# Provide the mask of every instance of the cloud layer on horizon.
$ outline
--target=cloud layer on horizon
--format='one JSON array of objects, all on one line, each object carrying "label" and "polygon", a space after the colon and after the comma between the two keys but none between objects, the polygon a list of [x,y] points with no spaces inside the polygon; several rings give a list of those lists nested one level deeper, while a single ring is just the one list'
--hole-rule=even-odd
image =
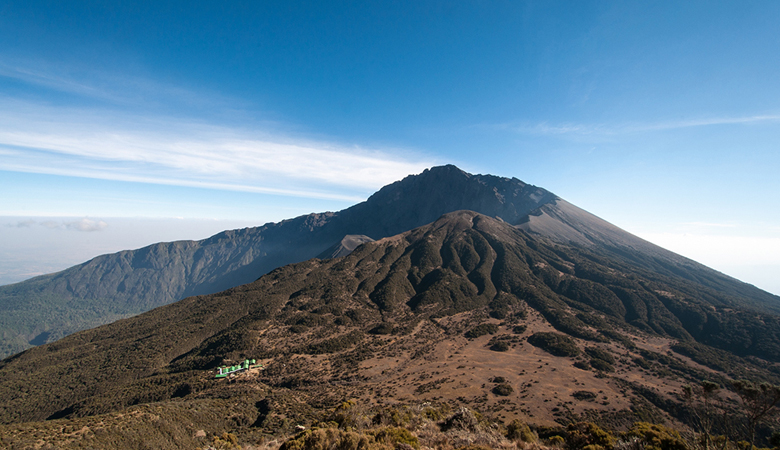
[{"label": "cloud layer on horizon", "polygon": [[78,231],[83,232],[91,232],[100,231],[108,227],[108,223],[102,220],[96,220],[88,218],[83,218],[76,220],[50,220],[38,221],[31,219],[6,224],[7,227],[22,228],[28,228],[41,227],[49,229],[61,229]]}]

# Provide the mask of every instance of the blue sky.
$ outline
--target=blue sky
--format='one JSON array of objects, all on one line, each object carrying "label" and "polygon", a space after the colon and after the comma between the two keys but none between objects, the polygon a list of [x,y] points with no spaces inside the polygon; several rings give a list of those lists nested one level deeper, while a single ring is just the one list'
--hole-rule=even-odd
[{"label": "blue sky", "polygon": [[436,164],[453,163],[470,172],[512,176],[543,187],[625,229],[772,292],[780,293],[780,183],[776,174],[780,165],[780,31],[780,3],[768,1],[708,2],[555,1],[367,2],[187,2],[11,1],[0,4],[0,217],[0,284],[74,264],[99,253],[135,247],[162,240],[202,238],[225,227],[257,225],[315,211],[338,210],[362,200],[383,185]]}]

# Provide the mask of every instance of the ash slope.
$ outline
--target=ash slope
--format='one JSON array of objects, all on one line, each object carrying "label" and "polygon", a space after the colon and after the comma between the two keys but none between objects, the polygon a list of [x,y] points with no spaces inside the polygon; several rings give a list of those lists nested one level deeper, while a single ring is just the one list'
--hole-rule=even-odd
[{"label": "ash slope", "polygon": [[[241,421],[236,427],[270,427],[277,431],[294,422],[274,422],[273,414],[306,423],[331,402],[352,396],[368,402],[430,400],[465,404],[540,423],[552,422],[562,409],[571,414],[629,414],[638,403],[660,414],[675,413],[675,392],[682,384],[707,379],[718,381],[746,376],[777,382],[776,363],[780,362],[779,317],[720,306],[732,301],[694,281],[649,271],[629,258],[608,259],[585,246],[555,244],[500,221],[472,212],[449,213],[433,223],[403,234],[362,245],[346,257],[322,261],[315,259],[279,268],[252,283],[217,294],[194,297],[29,350],[0,362],[0,423],[13,423],[105,413],[144,403],[228,398],[246,410],[258,405],[257,418]],[[268,370],[233,384],[213,379],[213,367],[248,357],[262,358]],[[491,380],[500,375],[512,389],[505,399],[492,394]],[[571,401],[586,392],[603,392],[597,403]],[[464,335],[480,325],[495,336]],[[548,346],[550,338],[564,343],[562,349]],[[268,398],[277,402],[269,411]],[[546,396],[555,391],[554,403]]]}]

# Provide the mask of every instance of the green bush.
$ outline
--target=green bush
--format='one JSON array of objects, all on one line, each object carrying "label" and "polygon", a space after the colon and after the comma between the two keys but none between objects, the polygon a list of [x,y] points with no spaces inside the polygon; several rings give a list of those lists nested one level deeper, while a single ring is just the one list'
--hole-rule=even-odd
[{"label": "green bush", "polygon": [[592,401],[596,399],[597,398],[597,394],[593,392],[584,390],[580,390],[575,392],[570,395],[576,399],[582,401]]},{"label": "green bush", "polygon": [[598,359],[610,364],[615,364],[615,359],[610,352],[597,347],[586,347],[584,350],[586,354],[587,354],[593,359]]},{"label": "green bush", "polygon": [[507,427],[507,438],[511,440],[518,440],[523,442],[530,443],[535,442],[536,438],[534,434],[531,430],[528,425],[515,419]]},{"label": "green bush", "polygon": [[586,361],[577,361],[572,365],[575,365],[573,366],[582,370],[590,370],[590,364]]},{"label": "green bush", "polygon": [[279,450],[318,450],[322,449],[343,450],[361,450],[390,449],[391,447],[377,445],[372,437],[357,433],[344,431],[335,428],[305,430],[284,443]]},{"label": "green bush", "polygon": [[599,359],[592,359],[589,364],[595,369],[602,372],[614,372],[615,370],[613,366],[609,363],[603,360]]},{"label": "green bush", "polygon": [[613,450],[615,439],[609,432],[604,430],[594,423],[588,422],[582,422],[568,425],[565,440],[568,447],[573,450],[597,450],[601,449],[608,450]]},{"label": "green bush", "polygon": [[419,450],[420,446],[418,438],[411,433],[408,429],[399,427],[386,427],[372,433],[378,443],[383,443],[395,447],[399,444],[405,444]]},{"label": "green bush", "polygon": [[547,445],[553,447],[560,447],[564,445],[565,444],[565,440],[562,436],[556,435],[552,436],[547,439]]},{"label": "green bush", "polygon": [[574,341],[568,336],[562,334],[550,332],[539,332],[532,335],[528,339],[529,343],[550,353],[556,356],[569,357],[577,356],[580,352]]},{"label": "green bush", "polygon": [[685,442],[677,431],[658,424],[652,424],[645,422],[636,422],[625,435],[630,436],[634,436],[640,438],[645,444],[645,450],[688,450]]},{"label": "green bush", "polygon": [[212,441],[213,447],[218,450],[227,450],[240,449],[241,447],[238,442],[237,437],[233,433],[223,432],[219,437],[215,436]]},{"label": "green bush", "polygon": [[509,344],[503,341],[501,341],[494,343],[490,348],[490,350],[500,352],[505,352],[509,350],[510,348]]},{"label": "green bush", "polygon": [[498,325],[490,323],[483,323],[473,328],[464,334],[466,338],[472,339],[480,337],[489,334],[495,334],[499,329]]},{"label": "green bush", "polygon": [[379,335],[390,335],[393,331],[394,325],[388,322],[384,322],[374,327],[368,331],[370,334]]},{"label": "green bush", "polygon": [[492,391],[495,395],[504,396],[508,396],[512,394],[514,390],[511,385],[505,383],[501,383],[493,387]]}]

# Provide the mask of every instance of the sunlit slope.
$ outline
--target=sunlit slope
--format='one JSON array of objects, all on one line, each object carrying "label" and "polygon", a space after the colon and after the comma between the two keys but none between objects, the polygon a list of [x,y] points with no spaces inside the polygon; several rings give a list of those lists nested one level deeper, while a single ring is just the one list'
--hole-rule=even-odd
[{"label": "sunlit slope", "polygon": [[[678,384],[704,378],[723,380],[746,375],[777,381],[774,364],[780,361],[780,321],[777,316],[722,306],[734,300],[689,279],[651,272],[629,259],[607,258],[585,246],[556,244],[489,217],[464,211],[447,214],[432,224],[389,238],[364,244],[346,257],[327,260],[315,259],[279,268],[251,283],[212,295],[191,297],[144,314],[69,336],[0,362],[0,421],[7,423],[98,414],[141,403],[231,395],[227,384],[216,384],[211,368],[248,357],[261,359],[269,367],[258,380],[264,386],[298,393],[299,402],[325,395],[357,395],[380,398],[405,397],[421,391],[430,397],[444,395],[438,388],[423,389],[422,374],[438,370],[464,388],[446,391],[447,400],[481,398],[480,384],[470,380],[475,374],[458,369],[479,361],[484,378],[503,367],[513,368],[506,375],[519,387],[522,373],[536,367],[542,356],[557,371],[547,380],[582,379],[582,389],[602,390],[628,410],[620,391],[631,385],[638,364],[662,364]],[[660,388],[664,400],[674,385],[663,378],[645,378]],[[561,336],[564,353],[549,348],[549,332]],[[617,371],[613,382],[599,376],[588,367]],[[468,330],[488,324],[484,337],[469,338]],[[529,403],[522,408],[535,408],[551,417],[549,407]],[[240,401],[259,402],[248,390]],[[687,356],[710,368],[689,363]],[[505,349],[490,350],[501,341]]]}]

